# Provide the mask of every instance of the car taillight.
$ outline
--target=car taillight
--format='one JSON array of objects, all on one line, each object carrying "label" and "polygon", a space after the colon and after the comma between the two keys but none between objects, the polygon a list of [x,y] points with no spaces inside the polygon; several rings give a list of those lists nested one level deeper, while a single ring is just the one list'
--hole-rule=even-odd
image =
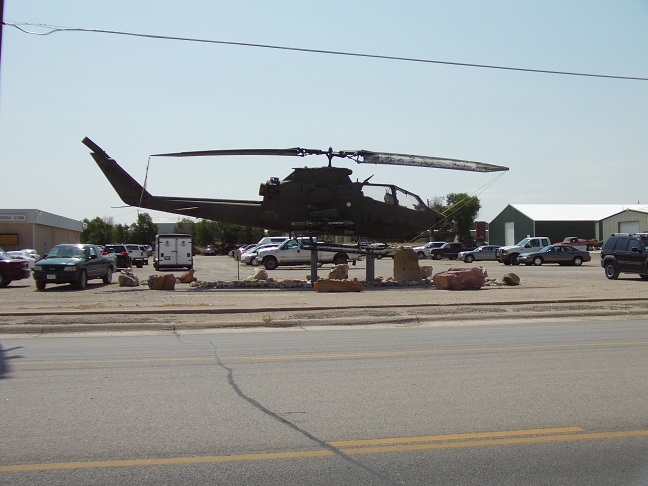
[{"label": "car taillight", "polygon": [[124,251],[123,251],[119,254],[124,255],[128,255],[128,252]]},{"label": "car taillight", "polygon": [[102,255],[106,256],[104,255],[108,255],[108,252],[107,251],[103,251],[102,254]]}]

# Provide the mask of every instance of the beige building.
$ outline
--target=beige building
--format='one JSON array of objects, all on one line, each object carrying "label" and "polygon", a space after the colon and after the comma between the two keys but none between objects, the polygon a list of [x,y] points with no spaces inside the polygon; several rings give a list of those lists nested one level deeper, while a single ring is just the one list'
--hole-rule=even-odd
[{"label": "beige building", "polygon": [[648,206],[632,206],[601,220],[602,234],[606,240],[612,233],[640,233],[638,232],[648,233]]},{"label": "beige building", "polygon": [[36,209],[0,209],[0,247],[6,251],[25,249],[34,249],[41,255],[45,254],[55,245],[61,243],[79,243],[82,229],[82,222]]}]

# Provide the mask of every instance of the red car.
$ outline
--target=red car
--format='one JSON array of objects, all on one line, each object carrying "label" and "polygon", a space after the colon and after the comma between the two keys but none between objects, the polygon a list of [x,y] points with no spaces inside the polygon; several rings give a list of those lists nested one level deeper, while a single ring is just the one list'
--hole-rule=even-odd
[{"label": "red car", "polygon": [[23,259],[17,259],[10,256],[3,252],[0,252],[0,287],[6,287],[11,281],[29,278],[31,275],[29,268],[29,263]]}]

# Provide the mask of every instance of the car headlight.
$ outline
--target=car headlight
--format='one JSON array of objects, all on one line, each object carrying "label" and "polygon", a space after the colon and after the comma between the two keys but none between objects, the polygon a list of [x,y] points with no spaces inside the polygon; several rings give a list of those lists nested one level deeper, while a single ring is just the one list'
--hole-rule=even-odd
[{"label": "car headlight", "polygon": [[77,271],[78,269],[78,267],[76,266],[66,266],[64,270],[65,271]]},{"label": "car headlight", "polygon": [[42,271],[42,266],[38,265],[35,265],[34,268],[34,270]]}]

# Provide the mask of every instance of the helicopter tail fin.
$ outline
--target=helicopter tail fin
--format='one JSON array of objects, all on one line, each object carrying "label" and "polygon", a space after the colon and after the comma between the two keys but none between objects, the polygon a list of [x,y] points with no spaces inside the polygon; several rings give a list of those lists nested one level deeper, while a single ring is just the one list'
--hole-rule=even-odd
[{"label": "helicopter tail fin", "polygon": [[92,156],[123,202],[131,206],[146,207],[146,203],[152,196],[113,159],[108,154],[89,138],[85,136],[82,143],[92,150]]}]

